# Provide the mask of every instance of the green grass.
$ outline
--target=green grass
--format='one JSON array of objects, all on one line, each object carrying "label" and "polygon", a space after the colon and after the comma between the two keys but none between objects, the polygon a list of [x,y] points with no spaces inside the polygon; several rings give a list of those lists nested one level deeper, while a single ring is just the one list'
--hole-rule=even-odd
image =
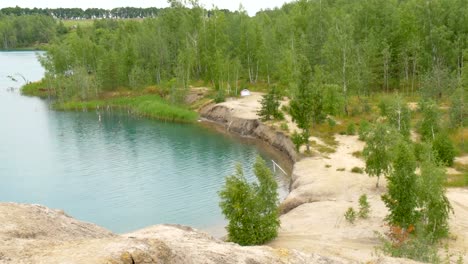
[{"label": "green grass", "polygon": [[30,83],[25,85],[21,87],[21,93],[22,95],[31,96],[35,96],[39,97],[44,98],[48,97],[50,95],[54,95],[52,92],[47,89],[45,84],[43,80],[38,81]]},{"label": "green grass", "polygon": [[93,26],[94,20],[92,19],[86,19],[84,20],[62,20],[63,23],[65,27],[69,28],[75,26],[85,27],[89,27]]},{"label": "green grass", "polygon": [[73,101],[54,104],[55,110],[75,111],[84,110],[82,109],[93,110],[98,108],[105,109],[108,107],[115,108],[128,109],[132,114],[162,120],[177,122],[195,122],[198,118],[198,114],[195,112],[180,106],[170,104],[157,95],[141,95],[143,96],[129,97],[120,97],[101,100],[81,101]]},{"label": "green grass", "polygon": [[351,170],[352,174],[353,173],[363,174],[364,172],[364,170],[362,168],[358,167],[353,167]]}]

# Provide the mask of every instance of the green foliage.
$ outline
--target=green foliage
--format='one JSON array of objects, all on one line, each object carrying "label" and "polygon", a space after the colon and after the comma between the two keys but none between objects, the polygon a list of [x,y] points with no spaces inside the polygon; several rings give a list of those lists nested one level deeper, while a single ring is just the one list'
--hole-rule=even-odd
[{"label": "green foliage", "polygon": [[39,44],[47,43],[55,39],[57,32],[57,27],[56,23],[52,17],[43,15],[29,15],[17,16],[13,15],[3,16],[0,15],[0,49],[5,49],[30,48]]},{"label": "green foliage", "polygon": [[226,178],[226,182],[219,194],[221,199],[220,206],[223,213],[229,222],[227,227],[229,240],[237,243],[241,245],[258,245],[269,241],[277,236],[277,230],[280,224],[279,220],[277,184],[271,172],[266,165],[264,160],[258,157],[254,166],[254,172],[259,183],[248,183],[243,174],[242,168],[239,164],[235,174]]},{"label": "green foliage", "polygon": [[216,92],[215,97],[214,99],[215,103],[220,103],[225,101],[225,94],[224,90],[221,89]]},{"label": "green foliage", "polygon": [[387,217],[388,222],[392,225],[404,228],[408,228],[418,222],[418,216],[416,212],[417,202],[417,184],[415,171],[416,167],[416,162],[412,151],[406,142],[401,141],[396,145],[395,158],[392,164],[393,170],[391,174],[387,177],[388,185],[388,192],[381,197],[389,211],[389,215]]},{"label": "green foliage", "polygon": [[[298,70],[299,77],[297,85],[297,89],[290,103],[290,113],[294,122],[296,122],[297,126],[303,130],[303,137],[308,139],[310,135],[310,127],[313,125],[318,124],[324,121],[326,117],[325,113],[323,110],[323,96],[320,90],[310,82],[311,74],[310,66],[308,60],[304,56],[300,56],[299,63],[299,72]],[[307,139],[307,151],[310,151],[309,145]]]},{"label": "green foliage", "polygon": [[420,125],[419,133],[421,134],[421,139],[424,141],[431,141],[435,139],[435,137],[440,130],[440,112],[437,105],[434,101],[422,101],[419,103],[419,107],[422,114],[422,119]]},{"label": "green foliage", "polygon": [[341,91],[339,86],[335,85],[333,85],[327,84],[329,85],[324,85],[320,88],[323,92],[323,109],[326,114],[333,116],[337,116],[343,113],[343,111],[345,103],[345,99]]},{"label": "green foliage", "polygon": [[104,100],[80,101],[70,101],[62,103],[58,103],[54,105],[54,108],[58,110],[75,110],[80,111],[84,109],[93,110],[100,108],[101,109],[105,109],[109,106],[111,108],[116,108],[127,109],[134,114],[162,120],[182,122],[195,122],[198,118],[197,113],[180,106],[170,104],[158,96],[156,95],[144,95],[146,96],[116,98]]},{"label": "green foliage", "polygon": [[28,83],[21,87],[21,94],[23,95],[32,96],[36,96],[44,98],[55,95],[55,92],[51,90],[47,87],[47,85],[44,80],[40,80],[42,81]]},{"label": "green foliage", "polygon": [[468,95],[464,89],[463,87],[459,87],[453,94],[451,97],[451,101],[450,112],[449,111],[451,125],[453,128],[457,128],[467,126],[468,124],[468,110],[467,110],[465,105],[468,100]]},{"label": "green foliage", "polygon": [[[296,132],[298,131],[293,131],[295,132],[291,135],[291,139],[293,143],[295,146],[296,151],[299,152],[300,147],[306,142],[303,135],[299,133]],[[308,142],[308,139],[307,140]]]},{"label": "green foliage", "polygon": [[381,249],[385,253],[393,257],[400,258],[407,258],[419,261],[430,263],[439,263],[438,250],[436,245],[434,245],[428,237],[425,237],[423,232],[420,232],[414,235],[407,234],[405,235],[401,234],[405,231],[400,231],[400,233],[394,234],[389,234],[390,240],[381,237],[382,245]]},{"label": "green foliage", "polygon": [[351,172],[361,174],[365,173],[364,172],[364,170],[362,168],[358,167],[353,167],[351,170]]},{"label": "green foliage", "polygon": [[455,148],[453,143],[450,139],[446,133],[439,133],[435,138],[432,143],[432,147],[435,154],[437,160],[448,166],[452,166],[456,155]]},{"label": "green foliage", "polygon": [[356,133],[356,131],[354,123],[349,123],[346,130],[346,134],[349,135],[355,135]]},{"label": "green foliage", "polygon": [[388,120],[390,125],[391,125],[398,131],[406,138],[409,138],[410,134],[410,128],[411,114],[409,109],[405,101],[401,97],[397,97],[394,99],[389,101],[385,107],[385,111],[383,111]]},{"label": "green foliage", "polygon": [[365,171],[371,176],[377,176],[377,181],[376,185],[378,188],[379,179],[381,175],[387,175],[391,172],[393,152],[393,148],[395,143],[399,139],[393,129],[383,124],[378,123],[368,134],[366,140],[366,145],[363,151],[363,156],[365,157],[366,165]]},{"label": "green foliage", "polygon": [[371,128],[371,124],[366,120],[361,120],[359,126],[358,134],[359,136],[359,140],[365,141],[369,132],[370,132]]},{"label": "green foliage", "polygon": [[265,121],[275,119],[279,120],[284,119],[284,117],[283,113],[279,110],[280,102],[280,96],[278,93],[276,86],[272,86],[269,90],[267,94],[263,95],[261,101],[260,100],[261,105],[261,109],[258,112],[258,114],[264,122]]},{"label": "green foliage", "polygon": [[[236,12],[215,9],[207,10],[195,1],[187,9],[181,1],[172,1],[169,8],[118,8],[113,10],[93,9],[40,9],[4,8],[0,20],[0,47],[7,49],[48,43],[48,73],[59,78],[69,70],[83,67],[99,81],[100,89],[107,91],[141,86],[139,80],[149,78],[150,84],[161,84],[176,77],[178,87],[187,88],[191,80],[203,80],[216,90],[222,89],[231,95],[243,88],[243,84],[256,85],[260,83],[278,84],[283,88],[282,93],[294,97],[296,80],[312,77],[301,73],[302,56],[306,59],[309,67],[314,73],[313,86],[322,91],[323,111],[328,115],[355,114],[369,110],[363,101],[359,110],[348,108],[350,95],[366,96],[376,92],[396,90],[402,94],[420,92],[434,98],[449,95],[460,79],[466,79],[466,66],[463,66],[466,29],[464,21],[468,8],[465,0],[442,0],[430,5],[421,0],[409,1],[296,1],[274,10],[265,10],[250,18],[243,9]],[[61,22],[54,21],[51,14],[60,19],[74,19]],[[145,19],[130,20],[116,19],[136,17]],[[300,86],[307,86],[309,80]]]},{"label": "green foliage", "polygon": [[[421,173],[420,182],[418,188],[418,206],[420,209],[419,213],[421,218],[420,221],[425,224],[422,227],[427,237],[431,242],[435,242],[439,239],[448,235],[449,225],[448,221],[450,212],[453,210],[445,194],[445,190],[444,185],[446,176],[445,175],[445,169],[437,165],[432,157],[427,157],[423,162],[421,166]],[[429,156],[432,154],[428,153],[425,155]]]},{"label": "green foliage", "polygon": [[380,109],[380,115],[383,116],[388,116],[390,109],[391,101],[390,97],[383,97],[380,101],[378,105],[379,111]]},{"label": "green foliage", "polygon": [[391,213],[386,217],[390,224],[390,230],[387,234],[388,239],[383,238],[383,251],[395,257],[403,257],[421,261],[438,261],[437,250],[437,240],[447,236],[449,227],[448,220],[450,212],[453,212],[445,193],[444,183],[446,178],[444,169],[436,163],[434,154],[428,144],[419,144],[419,149],[421,176],[417,177],[414,172],[415,168],[414,161],[409,147],[405,142],[401,142],[397,147],[393,173],[388,178],[388,193],[381,197]]},{"label": "green foliage", "polygon": [[151,81],[151,77],[149,73],[140,67],[138,66],[134,66],[129,74],[129,87],[136,90],[136,89],[140,89],[144,88],[148,85],[149,85]]},{"label": "green foliage", "polygon": [[357,214],[355,210],[351,207],[350,206],[346,212],[345,212],[344,216],[345,218],[348,222],[353,224],[355,221],[357,217]]},{"label": "green foliage", "polygon": [[370,204],[368,203],[367,196],[366,194],[362,194],[359,199],[359,209],[358,214],[359,218],[367,219],[369,217],[370,209]]}]

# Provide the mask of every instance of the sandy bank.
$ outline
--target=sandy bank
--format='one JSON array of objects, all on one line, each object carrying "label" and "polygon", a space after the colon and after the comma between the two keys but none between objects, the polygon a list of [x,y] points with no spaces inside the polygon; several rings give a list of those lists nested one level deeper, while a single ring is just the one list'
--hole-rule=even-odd
[{"label": "sandy bank", "polygon": [[[260,106],[259,101],[262,95],[255,92],[252,96],[209,106],[201,111],[201,116],[224,125],[227,130],[243,135],[252,136],[270,142],[275,142],[272,146],[288,154],[295,162],[291,178],[291,191],[282,204],[281,226],[278,238],[268,244],[273,247],[282,248],[297,249],[306,252],[313,252],[328,256],[337,256],[351,261],[366,262],[371,261],[377,257],[375,248],[380,242],[375,232],[383,233],[387,230],[384,224],[384,219],[388,212],[380,197],[386,190],[386,184],[385,179],[381,179],[379,188],[375,188],[377,178],[370,178],[366,173],[360,174],[350,172],[353,167],[365,168],[364,161],[353,156],[352,152],[361,151],[364,147],[364,142],[359,141],[357,136],[345,136],[337,135],[338,146],[335,152],[325,157],[320,155],[299,159],[293,148],[292,143],[288,142],[288,148],[282,148],[284,144],[278,144],[275,137],[264,139],[255,132],[256,127],[263,126],[263,130],[272,129],[258,121],[257,112]],[[468,189],[449,189],[447,194],[454,208],[455,213],[450,220],[451,238],[447,240],[452,254],[459,255],[464,255],[464,260],[468,259],[467,253],[468,249],[468,207],[464,205],[468,199]],[[355,224],[348,223],[344,218],[345,211],[350,207],[358,208],[358,199],[361,194],[366,194],[371,207],[370,217],[366,219],[358,219]],[[286,120],[291,129],[296,129],[288,115]],[[289,141],[282,137],[281,142]],[[407,260],[398,260],[401,264]]]}]

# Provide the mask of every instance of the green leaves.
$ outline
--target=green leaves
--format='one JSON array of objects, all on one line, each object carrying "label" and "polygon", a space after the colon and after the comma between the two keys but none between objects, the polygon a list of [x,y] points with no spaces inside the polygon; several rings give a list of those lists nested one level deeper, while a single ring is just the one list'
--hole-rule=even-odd
[{"label": "green leaves", "polygon": [[433,159],[426,159],[421,166],[421,174],[418,191],[418,207],[422,209],[419,212],[421,220],[420,221],[426,224],[424,227],[425,231],[433,242],[448,235],[449,226],[448,223],[449,215],[453,210],[445,194],[444,181],[445,183],[445,172],[444,168],[436,164]]},{"label": "green leaves", "polygon": [[371,176],[377,176],[377,180],[376,187],[378,187],[380,175],[388,175],[391,171],[392,166],[393,149],[394,145],[398,140],[398,134],[390,127],[384,124],[378,123],[371,132],[366,134],[366,145],[363,151],[363,154],[366,160],[366,166],[365,171]]},{"label": "green leaves", "polygon": [[272,86],[267,94],[263,95],[261,101],[260,100],[261,108],[258,112],[258,114],[264,122],[272,119],[276,119],[279,120],[284,119],[284,117],[283,113],[279,110],[280,104],[280,96],[278,93],[276,86]]},{"label": "green leaves", "polygon": [[280,223],[279,221],[277,183],[271,172],[264,161],[261,157],[257,157],[254,167],[254,172],[258,180],[259,184],[253,183],[248,183],[243,174],[242,168],[239,164],[235,174],[226,178],[226,182],[219,194],[221,199],[220,206],[224,215],[229,221],[227,228],[229,236],[229,240],[237,243],[241,245],[255,245],[262,244],[277,236],[277,230]]},{"label": "green leaves", "polygon": [[412,150],[405,141],[401,141],[396,145],[395,159],[392,163],[393,169],[392,173],[387,177],[388,185],[388,190],[387,194],[383,195],[382,199],[390,212],[387,218],[390,224],[404,228],[407,228],[413,225],[417,222],[417,214],[416,210],[417,204],[417,180],[415,172],[416,166],[416,161]]}]

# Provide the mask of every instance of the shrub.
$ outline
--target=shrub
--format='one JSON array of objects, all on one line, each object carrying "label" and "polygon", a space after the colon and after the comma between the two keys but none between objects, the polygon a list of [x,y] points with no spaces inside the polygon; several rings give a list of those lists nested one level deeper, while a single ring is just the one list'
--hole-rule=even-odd
[{"label": "shrub", "polygon": [[351,170],[351,172],[361,174],[365,173],[364,172],[364,170],[362,168],[358,167],[353,167]]},{"label": "shrub", "polygon": [[236,174],[227,177],[225,184],[219,193],[221,199],[220,206],[224,215],[229,222],[227,228],[229,240],[242,245],[257,245],[262,244],[276,237],[280,222],[279,219],[277,183],[271,172],[262,158],[258,156],[254,166],[254,173],[257,177],[258,183],[248,183],[243,174],[242,166],[238,165]]},{"label": "shrub", "polygon": [[419,107],[422,114],[422,119],[419,126],[419,132],[423,141],[427,141],[429,142],[435,139],[435,137],[441,129],[440,124],[440,111],[437,104],[432,101],[419,101]]},{"label": "shrub", "polygon": [[356,131],[354,123],[350,123],[347,127],[346,134],[349,135],[355,135],[356,133]]},{"label": "shrub", "polygon": [[219,89],[216,93],[215,97],[214,99],[215,103],[220,103],[225,101],[225,93],[223,89]]},{"label": "shrub", "polygon": [[[429,241],[427,237],[424,236],[424,234],[418,234],[414,235],[410,233],[414,231],[414,229],[410,232],[398,227],[391,227],[389,232],[386,234],[388,238],[381,236],[382,243],[383,245],[381,249],[383,252],[393,257],[402,258],[408,258],[413,260],[426,262],[433,263],[439,263],[440,260],[437,254],[437,247]],[[416,230],[420,230],[417,227]]]},{"label": "shrub", "polygon": [[365,194],[364,194],[360,196],[359,201],[359,208],[358,215],[360,218],[364,218],[364,219],[368,218],[370,210],[370,206],[367,199],[367,195]]},{"label": "shrub", "polygon": [[327,122],[329,126],[330,127],[332,128],[336,126],[337,123],[336,122],[333,118],[327,118]]},{"label": "shrub", "polygon": [[265,121],[275,119],[279,120],[284,119],[284,115],[283,114],[279,109],[280,105],[280,96],[276,90],[276,88],[274,85],[269,91],[267,94],[263,95],[261,101],[260,100],[261,105],[261,109],[258,112],[258,114],[264,122]]},{"label": "shrub", "polygon": [[453,164],[456,153],[455,152],[455,148],[452,142],[446,133],[439,133],[435,138],[432,144],[433,151],[434,151],[436,155],[436,159],[441,162],[448,166],[452,166]]},{"label": "shrub", "polygon": [[356,211],[351,207],[350,206],[346,212],[345,212],[344,216],[345,218],[348,222],[353,224],[355,222],[357,215]]},{"label": "shrub", "polygon": [[367,135],[371,129],[371,125],[368,121],[364,120],[362,120],[359,125],[358,136],[359,134],[359,140],[365,141],[367,136]]},{"label": "shrub", "polygon": [[291,139],[294,145],[295,145],[296,151],[298,151],[298,153],[300,148],[305,142],[304,138],[302,134],[297,133],[295,130],[291,137]]},{"label": "shrub", "polygon": [[378,105],[378,107],[380,111],[380,115],[383,116],[387,116],[389,111],[390,105],[390,99],[387,97],[383,97],[385,98],[382,98]]}]

